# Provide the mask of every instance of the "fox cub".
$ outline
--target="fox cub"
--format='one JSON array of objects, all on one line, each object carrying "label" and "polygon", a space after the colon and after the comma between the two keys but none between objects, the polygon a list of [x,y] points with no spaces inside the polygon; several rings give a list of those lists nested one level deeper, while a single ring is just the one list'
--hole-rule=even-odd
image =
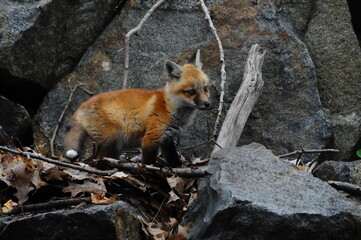
[{"label": "fox cub", "polygon": [[165,67],[169,80],[164,88],[155,90],[133,89],[118,90],[100,94],[92,97],[80,106],[69,121],[64,141],[65,154],[68,159],[76,159],[79,155],[85,139],[89,137],[99,146],[109,149],[108,156],[119,157],[123,147],[136,146],[141,146],[142,152],[142,163],[151,164],[155,163],[159,149],[166,160],[171,167],[179,166],[181,163],[173,140],[179,133],[192,119],[195,109],[206,109],[210,107],[209,93],[209,79],[201,69],[200,54],[199,49],[189,64],[180,66],[168,59],[165,63]]}]

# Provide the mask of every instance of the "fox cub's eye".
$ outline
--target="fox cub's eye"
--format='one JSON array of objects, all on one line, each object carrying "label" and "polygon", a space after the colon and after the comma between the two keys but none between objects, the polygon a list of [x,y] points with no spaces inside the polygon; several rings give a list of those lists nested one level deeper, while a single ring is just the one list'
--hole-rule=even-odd
[{"label": "fox cub's eye", "polygon": [[208,92],[209,88],[208,90],[208,86],[204,86],[204,91],[207,92]]},{"label": "fox cub's eye", "polygon": [[192,96],[196,94],[195,90],[191,89],[193,90],[188,90],[185,92],[191,96]]}]

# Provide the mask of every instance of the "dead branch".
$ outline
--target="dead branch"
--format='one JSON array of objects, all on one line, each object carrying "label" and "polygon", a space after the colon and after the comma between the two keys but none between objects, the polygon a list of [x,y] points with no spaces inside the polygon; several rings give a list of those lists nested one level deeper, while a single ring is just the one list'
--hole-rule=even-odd
[{"label": "dead branch", "polygon": [[200,0],[201,6],[205,14],[205,17],[209,24],[209,26],[212,32],[216,39],[218,46],[220,54],[221,74],[221,85],[220,83],[221,89],[220,98],[219,103],[218,112],[214,127],[213,134],[213,139],[215,139],[217,135],[220,122],[224,101],[224,91],[226,80],[225,62],[224,59],[224,52],[223,48],[222,43],[218,35],[216,28],[215,28],[209,13],[209,11],[203,0]]},{"label": "dead branch", "polygon": [[[50,145],[51,153],[52,157],[55,157],[54,146],[55,137],[56,137],[59,126],[61,122],[62,121],[66,111],[68,108],[71,101],[72,101],[73,95],[76,89],[82,85],[83,84],[78,84],[73,88],[72,89],[70,85],[70,91],[71,91],[67,102],[65,107],[60,116],[56,124],[52,137],[50,141]],[[70,83],[70,78],[69,81]]]},{"label": "dead branch", "polygon": [[22,152],[12,149],[2,146],[0,146],[0,150],[9,152],[18,155],[24,156],[29,158],[29,157],[41,160],[50,163],[54,164],[59,166],[66,167],[93,174],[104,176],[109,176],[115,173],[118,170],[114,170],[104,171],[95,169],[87,167],[88,168],[82,167],[77,165],[59,161],[60,160],[56,160],[48,158],[40,154],[36,153],[26,152]]},{"label": "dead branch", "polygon": [[163,168],[146,165],[139,163],[123,163],[118,160],[110,158],[104,158],[104,160],[106,160],[114,164],[119,170],[134,171],[142,171],[159,172],[163,173],[168,176],[175,174],[178,176],[183,177],[203,177],[207,175],[208,174],[205,169],[180,168]]},{"label": "dead branch", "polygon": [[[179,168],[163,168],[151,166],[139,163],[122,163],[118,160],[110,158],[103,158],[106,160],[114,164],[119,170],[135,171],[141,170],[145,170],[153,172],[160,172],[165,174],[168,176],[175,174],[182,177],[203,177],[208,173],[203,169]],[[72,168],[81,171],[103,176],[110,176],[118,170],[99,170],[87,167],[83,167],[73,164],[63,162],[45,157],[37,153],[26,152],[22,152],[2,146],[0,146],[0,150],[9,152],[14,154],[37,159],[60,166],[65,167]]]},{"label": "dead branch", "polygon": [[153,7],[149,9],[145,15],[141,20],[137,26],[129,31],[126,35],[125,38],[125,54],[124,73],[123,85],[122,88],[125,89],[127,85],[127,84],[129,69],[129,56],[130,42],[130,38],[134,33],[139,34],[139,32],[147,20],[149,18],[156,8],[158,8],[161,4],[165,2],[167,0],[160,0],[156,2],[156,3]]},{"label": "dead branch", "polygon": [[345,192],[349,193],[353,195],[356,195],[361,196],[361,187],[350,183],[337,181],[328,181],[328,184],[335,188],[335,189],[344,191]]},{"label": "dead branch", "polygon": [[297,150],[290,153],[285,154],[277,156],[280,158],[283,158],[295,155],[306,154],[323,153],[328,152],[332,152],[336,153],[340,151],[337,149],[300,149],[302,150]]},{"label": "dead branch", "polygon": [[242,83],[229,109],[224,121],[217,139],[217,143],[213,151],[214,152],[222,147],[229,147],[236,146],[249,116],[261,92],[264,82],[262,79],[262,73],[261,71],[265,54],[265,51],[261,49],[258,44],[254,44],[251,48],[249,52],[246,64]]},{"label": "dead branch", "polygon": [[55,208],[60,208],[73,205],[77,205],[84,202],[90,203],[92,198],[88,197],[83,197],[81,198],[75,198],[59,200],[51,201],[45,203],[41,203],[25,205],[20,206],[6,213],[8,215],[17,214],[22,212],[26,212],[37,211]]}]

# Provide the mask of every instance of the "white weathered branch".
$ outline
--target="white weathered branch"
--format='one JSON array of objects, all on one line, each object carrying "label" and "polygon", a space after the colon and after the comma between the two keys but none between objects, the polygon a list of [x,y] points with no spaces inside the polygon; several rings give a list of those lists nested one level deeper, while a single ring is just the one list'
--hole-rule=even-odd
[{"label": "white weathered branch", "polygon": [[167,0],[159,0],[158,2],[149,9],[145,15],[141,20],[137,26],[129,31],[126,35],[125,38],[125,54],[124,73],[123,85],[122,87],[124,90],[127,86],[127,83],[129,71],[129,57],[130,41],[130,36],[136,33],[138,34],[141,29],[147,20],[149,18],[156,8],[158,8],[161,4],[165,2]]},{"label": "white weathered branch", "polygon": [[231,147],[236,146],[244,127],[251,112],[261,92],[261,90],[264,84],[261,71],[265,53],[257,43],[250,48],[246,64],[242,83],[229,109],[217,139],[217,144],[214,149],[213,152],[223,147]]},{"label": "white weathered branch", "polygon": [[224,59],[224,52],[223,48],[222,43],[218,35],[216,28],[215,28],[210,16],[209,11],[203,0],[200,0],[201,6],[205,14],[205,17],[209,24],[209,26],[217,42],[220,54],[221,74],[221,82],[220,87],[221,85],[221,90],[219,102],[218,112],[214,127],[213,134],[213,139],[215,139],[217,135],[221,117],[224,101],[224,91],[226,80],[225,62]]}]

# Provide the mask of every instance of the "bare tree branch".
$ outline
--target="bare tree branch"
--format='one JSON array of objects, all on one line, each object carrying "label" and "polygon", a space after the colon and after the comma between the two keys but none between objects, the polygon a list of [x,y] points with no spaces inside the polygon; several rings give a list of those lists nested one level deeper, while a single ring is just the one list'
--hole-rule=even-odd
[{"label": "bare tree branch", "polygon": [[114,170],[104,171],[91,168],[87,168],[83,167],[77,165],[59,161],[60,160],[56,160],[48,158],[37,153],[26,152],[22,152],[12,149],[2,146],[0,146],[0,150],[9,152],[18,155],[24,156],[29,158],[29,157],[41,160],[50,163],[54,164],[59,166],[66,167],[93,174],[104,176],[109,176],[118,171]]},{"label": "bare tree branch", "polygon": [[213,152],[223,147],[231,147],[236,146],[249,116],[261,92],[261,90],[264,84],[261,71],[264,59],[265,51],[260,48],[258,44],[254,44],[251,48],[249,52],[246,64],[242,83],[229,109],[222,126],[216,142]]},{"label": "bare tree branch", "polygon": [[82,198],[74,198],[59,200],[50,201],[45,203],[38,203],[34,204],[24,205],[17,207],[6,213],[8,215],[15,214],[23,212],[37,211],[42,210],[56,208],[60,208],[73,205],[77,205],[83,202],[87,202],[90,203],[92,198],[88,197],[84,197]]},{"label": "bare tree branch", "polygon": [[167,0],[159,0],[153,7],[149,9],[145,15],[141,20],[137,26],[129,31],[126,35],[125,38],[125,54],[124,73],[123,85],[122,87],[124,90],[127,86],[127,83],[129,71],[129,55],[130,43],[130,39],[131,35],[136,34],[134,33],[139,34],[139,32],[147,20],[149,18],[156,8],[158,8],[161,4],[165,2]]},{"label": "bare tree branch", "polygon": [[63,162],[45,157],[37,153],[26,152],[22,152],[2,146],[0,146],[0,150],[23,156],[37,159],[60,166],[65,167],[72,168],[81,171],[87,172],[93,174],[104,176],[110,176],[119,170],[138,171],[145,170],[153,172],[160,172],[165,174],[168,176],[175,174],[182,177],[203,177],[208,174],[205,169],[180,168],[164,168],[156,167],[139,163],[122,163],[118,160],[110,158],[103,158],[106,160],[114,164],[117,169],[109,170],[99,170],[87,167],[83,167],[73,164]]},{"label": "bare tree branch", "polygon": [[213,134],[213,139],[215,140],[218,133],[218,129],[222,112],[224,101],[224,91],[226,80],[225,62],[224,59],[224,52],[223,48],[222,43],[218,35],[216,28],[215,28],[209,13],[209,11],[203,0],[200,0],[201,5],[203,12],[204,10],[206,20],[208,21],[209,25],[210,28],[217,41],[218,46],[220,54],[221,74],[221,85],[220,83],[221,89],[220,98],[219,103],[218,112],[214,127]]},{"label": "bare tree branch", "polygon": [[347,182],[333,181],[328,181],[328,184],[332,186],[333,187],[338,190],[342,190],[346,192],[354,195],[361,196],[361,187]]}]

